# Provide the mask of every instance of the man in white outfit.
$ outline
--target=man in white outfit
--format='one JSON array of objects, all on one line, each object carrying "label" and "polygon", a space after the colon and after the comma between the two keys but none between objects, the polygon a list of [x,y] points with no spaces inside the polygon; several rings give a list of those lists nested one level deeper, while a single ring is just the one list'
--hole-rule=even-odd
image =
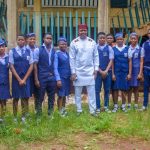
[{"label": "man in white outfit", "polygon": [[69,54],[70,58],[70,64],[72,76],[71,77],[73,81],[73,83],[75,87],[75,101],[77,108],[77,113],[79,116],[82,112],[81,99],[81,95],[83,86],[86,86],[88,94],[89,106],[90,114],[94,116],[97,116],[96,111],[96,107],[95,88],[95,80],[97,73],[99,65],[99,59],[98,52],[96,46],[96,42],[92,39],[88,37],[87,36],[87,25],[85,24],[81,24],[78,26],[79,30],[79,37],[78,37],[71,42],[70,46],[70,50]]}]

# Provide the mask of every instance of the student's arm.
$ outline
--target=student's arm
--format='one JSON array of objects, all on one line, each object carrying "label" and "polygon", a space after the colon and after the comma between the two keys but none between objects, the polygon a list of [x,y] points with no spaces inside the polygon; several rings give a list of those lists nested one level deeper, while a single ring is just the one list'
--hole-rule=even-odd
[{"label": "student's arm", "polygon": [[70,61],[71,75],[72,73],[71,78],[72,79],[70,80],[75,81],[77,77],[76,72],[76,68],[75,70],[76,66],[76,60],[75,62],[76,58],[76,54],[75,49],[73,43],[71,43],[70,46],[69,55]]},{"label": "student's arm", "polygon": [[115,81],[116,79],[116,77],[114,71],[114,59],[112,62],[112,80]]},{"label": "student's arm", "polygon": [[99,56],[96,43],[95,42],[94,51],[94,55],[92,56],[94,56],[93,60],[94,66],[94,74],[93,72],[94,75],[95,80],[97,76],[97,70],[98,72],[100,68],[99,67]]},{"label": "student's arm", "polygon": [[37,64],[39,60],[39,49],[35,49],[33,54],[34,58],[34,63],[33,67],[34,71],[34,78],[36,87],[39,88],[40,86],[39,80],[38,77],[38,69]]},{"label": "student's arm", "polygon": [[109,63],[105,71],[107,74],[108,72],[112,66],[113,61],[112,58],[109,62]]},{"label": "student's arm", "polygon": [[138,75],[137,79],[141,80],[143,76],[143,71],[144,57],[144,49],[142,47],[141,51],[140,64],[140,71]]},{"label": "student's arm", "polygon": [[62,84],[58,70],[58,57],[57,53],[55,53],[54,58],[54,72],[56,79],[58,88],[59,87],[63,86],[62,85]]},{"label": "student's arm", "polygon": [[19,83],[22,81],[22,80],[17,73],[15,69],[13,64],[10,63],[10,69],[12,73]]},{"label": "student's arm", "polygon": [[11,71],[13,75],[17,80],[19,82],[19,84],[22,80],[17,73],[14,67],[14,63],[13,52],[14,51],[10,50],[9,55],[9,66]]},{"label": "student's arm", "polygon": [[37,88],[41,87],[40,86],[40,84],[38,78],[38,72],[37,63],[35,62],[33,67],[34,69],[34,80],[36,81],[34,81]]},{"label": "student's arm", "polygon": [[110,46],[109,48],[109,60],[110,60],[107,66],[107,67],[103,73],[103,76],[106,77],[108,73],[108,72],[112,66],[113,61],[114,57],[114,52],[112,48]]},{"label": "student's arm", "polygon": [[142,79],[143,75],[143,70],[144,58],[142,56],[140,59],[140,71],[137,78],[140,80]]},{"label": "student's arm", "polygon": [[26,82],[26,81],[30,75],[33,70],[33,65],[34,61],[33,58],[33,54],[31,50],[30,53],[30,58],[29,62],[30,66],[28,70],[23,79],[23,84],[27,83]]},{"label": "student's arm", "polygon": [[26,82],[26,81],[30,75],[33,70],[33,64],[34,63],[30,64],[30,66],[24,78],[23,79],[24,82]]},{"label": "student's arm", "polygon": [[129,72],[127,76],[127,80],[130,80],[131,79],[132,67],[132,58],[129,58]]},{"label": "student's arm", "polygon": [[109,49],[109,60],[110,60],[108,65],[105,71],[107,74],[108,72],[112,66],[113,61],[114,57],[114,52],[112,48],[110,46]]}]

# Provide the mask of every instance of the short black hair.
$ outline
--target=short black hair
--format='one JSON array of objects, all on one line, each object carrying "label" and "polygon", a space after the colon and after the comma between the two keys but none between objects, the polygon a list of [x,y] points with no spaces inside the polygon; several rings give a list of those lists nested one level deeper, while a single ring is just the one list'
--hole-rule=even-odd
[{"label": "short black hair", "polygon": [[18,39],[18,37],[22,37],[26,38],[27,37],[23,34],[18,34],[17,37]]},{"label": "short black hair", "polygon": [[101,35],[107,36],[106,35],[104,32],[99,32],[97,35],[97,38]]},{"label": "short black hair", "polygon": [[114,36],[110,33],[109,33],[105,36],[107,37],[108,36],[112,36],[114,39]]},{"label": "short black hair", "polygon": [[52,36],[53,38],[53,35],[49,32],[48,32],[44,34],[44,38],[48,35]]}]

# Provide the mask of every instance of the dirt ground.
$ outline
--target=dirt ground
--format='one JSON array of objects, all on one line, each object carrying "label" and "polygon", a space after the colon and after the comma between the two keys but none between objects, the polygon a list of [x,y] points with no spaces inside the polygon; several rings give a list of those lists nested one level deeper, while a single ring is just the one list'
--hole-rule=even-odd
[{"label": "dirt ground", "polygon": [[[115,137],[109,134],[101,133],[103,134],[95,134],[77,133],[79,134],[72,135],[66,139],[64,138],[66,137],[62,137],[59,139],[55,139],[50,141],[44,142],[27,144],[27,145],[22,144],[18,149],[19,150],[26,150],[30,149],[35,150],[150,150],[150,141],[144,141],[140,139],[136,138],[122,139],[124,138]],[[69,139],[71,140],[66,140]]]}]

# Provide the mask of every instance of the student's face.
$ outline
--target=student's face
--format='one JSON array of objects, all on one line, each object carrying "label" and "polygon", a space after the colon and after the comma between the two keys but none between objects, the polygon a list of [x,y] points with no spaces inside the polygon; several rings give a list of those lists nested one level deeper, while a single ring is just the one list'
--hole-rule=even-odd
[{"label": "student's face", "polygon": [[106,41],[106,36],[104,35],[99,35],[98,40],[98,41],[100,45],[104,45]]},{"label": "student's face", "polygon": [[113,43],[114,39],[112,36],[107,36],[106,39],[108,44],[111,45]]},{"label": "student's face", "polygon": [[116,40],[116,42],[119,47],[123,46],[124,39],[122,37],[118,37]]},{"label": "student's face", "polygon": [[150,40],[150,29],[148,32],[148,37]]},{"label": "student's face", "polygon": [[67,42],[61,41],[59,41],[58,45],[60,50],[65,51],[66,51],[67,47]]},{"label": "student's face", "polygon": [[138,37],[136,36],[131,36],[130,39],[131,45],[135,46],[138,42]]},{"label": "student's face", "polygon": [[3,55],[5,52],[5,45],[0,45],[0,55]]},{"label": "student's face", "polygon": [[17,44],[19,47],[23,47],[25,44],[25,38],[22,36],[18,36],[17,40]]},{"label": "student's face", "polygon": [[85,39],[87,36],[87,29],[79,29],[79,35],[81,39]]},{"label": "student's face", "polygon": [[30,46],[34,46],[36,42],[36,37],[29,37],[27,40],[27,42],[29,45]]},{"label": "student's face", "polygon": [[45,45],[51,45],[52,43],[52,36],[50,35],[45,35],[44,40]]}]

